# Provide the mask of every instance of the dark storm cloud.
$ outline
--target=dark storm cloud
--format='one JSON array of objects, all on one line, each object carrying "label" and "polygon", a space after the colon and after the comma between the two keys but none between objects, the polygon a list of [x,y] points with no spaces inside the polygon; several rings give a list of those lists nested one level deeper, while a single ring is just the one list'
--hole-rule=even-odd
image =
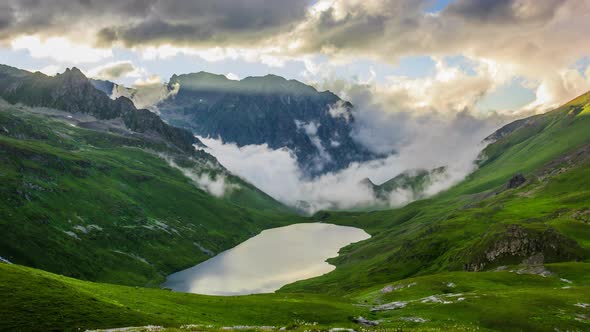
[{"label": "dark storm cloud", "polygon": [[459,0],[449,5],[444,14],[456,16],[472,21],[499,23],[524,23],[532,21],[544,21],[552,18],[559,7],[568,1],[558,0],[549,0],[537,1],[534,3],[527,3],[519,1],[509,0]]},{"label": "dark storm cloud", "polygon": [[172,24],[159,20],[148,20],[132,26],[128,26],[110,27],[102,29],[98,34],[100,44],[110,44],[114,42],[121,41],[130,46],[141,44],[151,43],[156,44],[170,42],[171,40],[175,43],[189,43],[192,41],[201,41],[208,40],[213,37],[213,32],[210,27],[206,26],[199,27],[185,24]]},{"label": "dark storm cloud", "polygon": [[263,0],[238,1],[226,0],[205,0],[196,2],[184,1],[159,1],[152,6],[149,17],[144,20],[131,24],[108,27],[100,32],[101,43],[109,43],[115,41],[121,41],[128,45],[169,43],[186,45],[210,42],[216,42],[248,40],[256,39],[286,30],[295,22],[305,17],[305,10],[308,2],[304,0],[267,1]]},{"label": "dark storm cloud", "polygon": [[195,1],[173,0],[4,0],[0,7],[0,40],[24,34],[37,34],[49,36],[62,35],[96,35],[103,45],[118,41],[128,45],[155,43],[199,44],[204,42],[228,40],[237,41],[244,39],[254,40],[288,29],[294,23],[304,18],[309,1],[305,0],[282,0],[278,1],[256,0],[205,0]]}]

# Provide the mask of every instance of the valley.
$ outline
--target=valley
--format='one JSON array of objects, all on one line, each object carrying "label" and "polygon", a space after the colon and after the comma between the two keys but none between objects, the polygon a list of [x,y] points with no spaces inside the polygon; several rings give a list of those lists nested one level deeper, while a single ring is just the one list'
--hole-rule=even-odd
[{"label": "valley", "polygon": [[590,0],[0,0],[0,332],[590,332]]},{"label": "valley", "polygon": [[[0,307],[0,330],[54,330],[102,329],[135,326],[140,330],[328,330],[332,329],[428,331],[435,330],[543,331],[588,329],[590,304],[590,227],[588,223],[590,148],[590,94],[583,95],[550,112],[530,117],[492,133],[494,140],[481,153],[476,170],[450,189],[391,210],[320,211],[311,216],[302,216],[227,170],[212,156],[200,149],[196,139],[188,145],[178,138],[186,136],[156,117],[132,126],[124,118],[143,113],[133,107],[105,118],[102,105],[90,114],[76,110],[72,95],[56,103],[54,91],[41,98],[24,98],[16,88],[0,106],[1,196],[0,221],[4,235],[0,244],[0,292],[10,294]],[[380,187],[368,182],[376,192],[402,187],[417,191],[442,168],[424,172],[402,174]],[[268,242],[257,242],[260,237],[291,227],[336,228],[349,225],[357,234],[351,237],[332,231],[298,238],[289,233]],[[280,271],[277,266],[288,261],[286,254],[296,255],[297,250],[280,251],[282,246],[303,247],[313,254],[313,264]],[[213,273],[204,288],[181,286],[188,273]],[[249,258],[225,250],[251,246],[263,243]],[[99,105],[126,104],[125,99],[112,100],[102,93],[94,95]],[[56,78],[35,76],[32,85],[45,84],[54,90]],[[89,82],[72,70],[79,84],[90,90]],[[158,289],[162,285],[177,290],[218,295],[201,295]],[[282,275],[296,274],[265,286],[266,280]],[[327,246],[326,254],[306,240]],[[304,270],[320,263],[322,268],[307,274]],[[268,263],[269,268],[256,267],[257,262]],[[29,74],[18,72],[18,80]],[[208,280],[201,274],[195,281]],[[227,287],[237,281],[238,288]],[[260,292],[268,294],[239,295]]]}]

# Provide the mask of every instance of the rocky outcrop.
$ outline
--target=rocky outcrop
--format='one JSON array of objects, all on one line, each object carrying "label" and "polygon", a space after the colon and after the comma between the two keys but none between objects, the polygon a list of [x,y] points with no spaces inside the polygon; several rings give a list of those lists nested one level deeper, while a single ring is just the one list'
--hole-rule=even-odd
[{"label": "rocky outcrop", "polygon": [[526,178],[521,174],[516,174],[510,179],[507,185],[507,188],[510,189],[516,188],[520,186],[526,182]]},{"label": "rocky outcrop", "polygon": [[122,97],[112,100],[104,93],[96,88],[84,74],[77,68],[67,69],[64,73],[51,77],[38,72],[32,73],[7,66],[0,65],[0,97],[11,103],[20,103],[30,106],[52,108],[72,113],[82,113],[91,115],[101,120],[106,120],[122,118],[127,128],[135,132],[146,134],[155,139],[160,139],[186,152],[194,151],[193,144],[200,143],[188,130],[173,127],[167,124],[157,115],[146,110],[138,110],[129,99]]},{"label": "rocky outcrop", "polygon": [[534,119],[534,117],[529,117],[531,118],[527,118],[514,121],[502,127],[484,139],[484,141],[489,141],[494,142],[504,137],[509,135],[524,126],[530,121]]},{"label": "rocky outcrop", "polygon": [[528,259],[529,260],[542,257],[544,262],[572,261],[581,259],[582,255],[582,250],[575,241],[563,235],[553,228],[548,228],[543,231],[528,229],[520,225],[514,224],[505,226],[504,230],[488,236],[483,239],[469,250],[472,257],[470,261],[464,265],[464,270],[477,272],[482,271],[491,266],[496,265],[516,264]]}]

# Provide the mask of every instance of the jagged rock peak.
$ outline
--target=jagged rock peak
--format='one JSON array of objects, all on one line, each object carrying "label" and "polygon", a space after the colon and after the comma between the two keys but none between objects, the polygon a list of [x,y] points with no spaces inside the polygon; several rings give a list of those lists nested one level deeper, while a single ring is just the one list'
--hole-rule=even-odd
[{"label": "jagged rock peak", "polygon": [[68,68],[62,73],[57,75],[55,77],[63,80],[71,84],[80,84],[89,83],[89,81],[82,71],[75,67],[70,68],[72,69]]},{"label": "jagged rock peak", "polygon": [[66,68],[66,70],[60,75],[66,75],[74,77],[78,77],[87,78],[83,72],[79,69],[77,67],[73,67],[71,68]]}]

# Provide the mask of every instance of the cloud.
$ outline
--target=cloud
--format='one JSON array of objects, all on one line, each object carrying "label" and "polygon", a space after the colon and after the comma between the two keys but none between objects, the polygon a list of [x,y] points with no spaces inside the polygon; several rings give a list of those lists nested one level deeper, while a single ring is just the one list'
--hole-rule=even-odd
[{"label": "cloud", "polygon": [[[240,147],[234,144],[227,144],[215,139],[200,138],[208,147],[207,151],[215,156],[227,169],[248,181],[275,198],[289,205],[301,208],[310,213],[323,209],[348,209],[372,206],[384,206],[397,207],[408,203],[415,199],[411,193],[401,190],[391,193],[387,201],[379,200],[369,188],[361,183],[362,179],[369,178],[376,183],[382,183],[409,169],[430,169],[444,165],[447,165],[447,172],[434,180],[426,189],[425,193],[428,197],[448,188],[461,180],[474,169],[474,162],[483,146],[478,143],[489,131],[482,131],[470,136],[458,133],[449,137],[429,135],[400,149],[399,153],[384,159],[354,164],[339,172],[328,173],[313,179],[306,178],[298,167],[296,158],[287,150],[273,150],[264,145],[252,145]],[[438,128],[426,128],[433,131]]]},{"label": "cloud", "polygon": [[38,71],[50,76],[54,76],[58,73],[62,72],[63,70],[60,66],[56,65],[49,65],[39,69],[32,69],[29,71],[34,72]]},{"label": "cloud", "polygon": [[181,47],[168,44],[163,45],[142,47],[138,48],[139,52],[143,58],[148,60],[161,59],[167,59],[179,55],[196,56],[208,62],[217,62],[225,60],[241,60],[252,63],[259,63],[264,64],[270,67],[282,67],[288,61],[292,61],[304,59],[309,56],[301,55],[296,57],[286,54],[279,48],[275,46],[259,46],[253,45],[253,48],[223,46],[217,46],[205,48]]},{"label": "cloud", "polygon": [[162,78],[158,75],[149,75],[148,77],[142,78],[137,79],[134,83],[134,87],[149,88],[150,86],[157,85],[163,85],[162,80]]},{"label": "cloud", "polygon": [[115,84],[110,94],[111,99],[115,99],[122,96],[131,99],[136,107],[148,109],[156,113],[158,112],[157,105],[160,101],[173,96],[177,94],[179,90],[179,85],[177,84],[171,86],[164,84],[162,78],[158,75],[150,74],[146,69],[136,66],[130,61],[119,61],[109,63],[93,68],[88,71],[88,76],[93,78],[113,81],[124,78],[136,78],[131,89],[122,85]]},{"label": "cloud", "polygon": [[[399,206],[416,199],[412,192],[401,190],[392,193],[386,201],[379,200],[369,188],[360,182],[367,177],[378,184],[386,181],[405,171],[416,169],[429,170],[446,165],[446,172],[435,177],[425,191],[425,195],[433,195],[460,181],[474,169],[474,163],[483,147],[482,140],[504,123],[509,122],[510,118],[491,113],[486,116],[476,117],[468,110],[478,99],[466,93],[465,100],[458,99],[454,102],[461,107],[443,102],[435,106],[445,108],[438,110],[431,105],[422,109],[418,97],[412,96],[414,84],[403,84],[392,90],[373,84],[347,84],[337,81],[325,83],[349,98],[354,105],[353,113],[355,120],[353,124],[354,139],[376,153],[389,154],[388,158],[353,164],[343,170],[322,175],[312,179],[306,178],[299,168],[294,154],[287,149],[273,150],[266,145],[252,145],[239,147],[234,144],[224,144],[220,140],[200,138],[208,147],[208,152],[217,157],[222,165],[284,203],[314,212],[320,209],[347,209],[378,205]],[[311,137],[317,132],[318,124],[310,123],[298,123],[298,127]],[[444,84],[456,84],[455,80],[449,80],[437,87],[443,90]],[[404,96],[399,103],[390,102]]]},{"label": "cloud", "polygon": [[181,87],[177,84],[173,85],[170,88],[167,84],[163,84],[161,78],[156,75],[152,75],[144,79],[140,79],[136,80],[135,84],[131,89],[120,85],[115,85],[111,94],[111,98],[115,99],[122,96],[126,97],[133,101],[134,105],[138,108],[144,108],[158,114],[158,103],[163,100],[176,95]]},{"label": "cloud", "polygon": [[307,0],[282,0],[278,1],[252,0],[247,1],[215,0],[186,1],[182,0],[92,0],[81,1],[59,0],[34,1],[30,0],[5,0],[0,7],[0,40],[10,38],[17,35],[31,35],[35,34],[46,36],[67,35],[79,41],[96,40],[106,46],[116,43],[121,43],[128,46],[165,44],[170,43],[177,45],[200,45],[231,41],[243,43],[281,32],[306,16]]},{"label": "cloud", "polygon": [[78,63],[85,63],[96,62],[103,59],[108,58],[113,56],[111,49],[99,49],[84,45],[74,43],[63,37],[54,37],[43,39],[36,36],[23,36],[12,40],[11,45],[12,49],[19,50],[23,49],[28,51],[33,58],[50,58],[59,62]]},{"label": "cloud", "polygon": [[240,186],[229,181],[223,173],[215,167],[209,167],[206,169],[199,170],[194,168],[188,168],[179,166],[171,157],[163,154],[159,154],[160,158],[164,159],[170,166],[179,170],[199,188],[216,197],[223,197],[231,193],[232,191],[240,188]]},{"label": "cloud", "polygon": [[[440,13],[432,14],[424,10],[429,1],[401,0],[373,0],[361,1],[353,0],[325,1],[319,0],[309,16],[289,34],[288,40],[298,40],[298,46],[290,52],[311,53],[320,53],[341,61],[351,60],[362,55],[384,62],[397,63],[403,56],[428,55],[439,58],[448,55],[461,54],[475,61],[494,67],[498,76],[525,77],[548,90],[559,85],[563,78],[560,73],[580,58],[590,53],[586,31],[590,30],[590,2],[583,0],[550,0],[546,1],[522,0],[457,0]],[[553,105],[563,102],[575,96],[580,91],[567,84],[562,84],[563,89],[552,89],[551,100],[546,100]],[[590,82],[586,82],[585,88],[590,90]]]},{"label": "cloud", "polygon": [[590,89],[590,65],[582,73],[575,69],[568,69],[556,71],[553,75],[540,81],[535,90],[536,99],[523,107],[523,111],[530,111],[540,113],[556,108],[565,102],[586,92]]},{"label": "cloud", "polygon": [[560,6],[564,4],[563,0],[528,1],[498,0],[493,1],[485,0],[459,0],[450,4],[445,12],[446,14],[467,20],[471,20],[481,24],[482,22],[496,24],[503,24],[507,23],[512,24],[517,24],[540,21],[547,21],[553,17]]},{"label": "cloud", "polygon": [[304,17],[308,3],[306,0],[267,1],[263,0],[238,1],[224,0],[205,0],[194,2],[178,0],[154,1],[144,19],[116,26],[106,27],[99,32],[99,38],[104,43],[110,43],[120,41],[129,46],[148,44],[200,45],[231,41],[242,44],[252,40],[256,41],[263,37],[277,33],[289,27],[294,22]]},{"label": "cloud", "polygon": [[[490,112],[480,114],[475,110],[478,102],[506,81],[508,77],[500,77],[494,72],[494,67],[484,63],[480,63],[469,70],[449,66],[441,59],[434,59],[436,64],[434,75],[429,77],[411,78],[400,76],[389,76],[382,82],[376,82],[371,75],[367,81],[354,81],[337,78],[338,69],[327,65],[322,66],[322,70],[312,74],[319,80],[313,84],[320,90],[329,89],[354,105],[350,115],[354,118],[353,127],[353,138],[373,152],[380,154],[389,154],[395,152],[424,133],[430,127],[445,131],[451,129],[444,126],[458,119],[473,119],[473,124],[491,125],[473,130],[493,130],[493,126],[510,120],[515,114],[502,115]],[[346,110],[332,111],[332,116],[341,114]]]},{"label": "cloud", "polygon": [[332,156],[330,154],[325,148],[322,143],[320,137],[318,137],[318,130],[321,125],[313,121],[306,123],[295,119],[295,123],[297,130],[302,131],[306,134],[313,145],[316,149],[318,153],[311,162],[311,166],[313,170],[319,172],[323,170],[326,164],[333,162]]},{"label": "cloud", "polygon": [[89,71],[89,76],[94,78],[106,80],[114,80],[125,77],[138,77],[144,74],[146,71],[140,68],[136,68],[131,61],[116,61],[118,62],[113,62],[94,68]]},{"label": "cloud", "polygon": [[[317,0],[246,1],[218,0],[191,1],[173,0],[88,0],[84,1],[50,0],[46,1],[6,0],[0,6],[0,39],[19,49],[28,49],[34,57],[51,57],[59,61],[90,62],[112,56],[110,47],[127,47],[141,53],[147,58],[169,57],[178,54],[198,56],[208,61],[219,61],[225,59],[243,59],[278,67],[289,61],[307,61],[312,55],[325,55],[333,62],[345,62],[353,59],[366,58],[395,65],[405,56],[427,55],[439,58],[449,55],[461,54],[479,63],[493,64],[499,76],[523,77],[534,83],[534,88],[546,93],[529,106],[542,109],[574,97],[583,88],[564,79],[562,72],[583,56],[590,54],[587,33],[590,29],[590,3],[585,0],[455,0],[438,13],[428,12],[432,0]],[[583,87],[590,90],[590,82],[585,80]]]},{"label": "cloud", "polygon": [[342,118],[346,120],[348,123],[351,119],[351,113],[350,108],[346,106],[344,101],[341,100],[336,103],[332,105],[330,105],[329,112],[330,116],[334,118]]},{"label": "cloud", "polygon": [[150,0],[99,0],[76,1],[64,0],[48,0],[44,1],[28,0],[4,0],[0,7],[3,17],[8,17],[0,28],[0,40],[12,39],[16,36],[31,35],[38,35],[44,37],[67,36],[78,42],[93,40],[96,33],[96,27],[108,26],[123,20],[128,22],[146,17],[154,1]]},{"label": "cloud", "polygon": [[240,77],[236,74],[230,72],[224,75],[226,76],[226,77],[231,80],[240,80]]}]

